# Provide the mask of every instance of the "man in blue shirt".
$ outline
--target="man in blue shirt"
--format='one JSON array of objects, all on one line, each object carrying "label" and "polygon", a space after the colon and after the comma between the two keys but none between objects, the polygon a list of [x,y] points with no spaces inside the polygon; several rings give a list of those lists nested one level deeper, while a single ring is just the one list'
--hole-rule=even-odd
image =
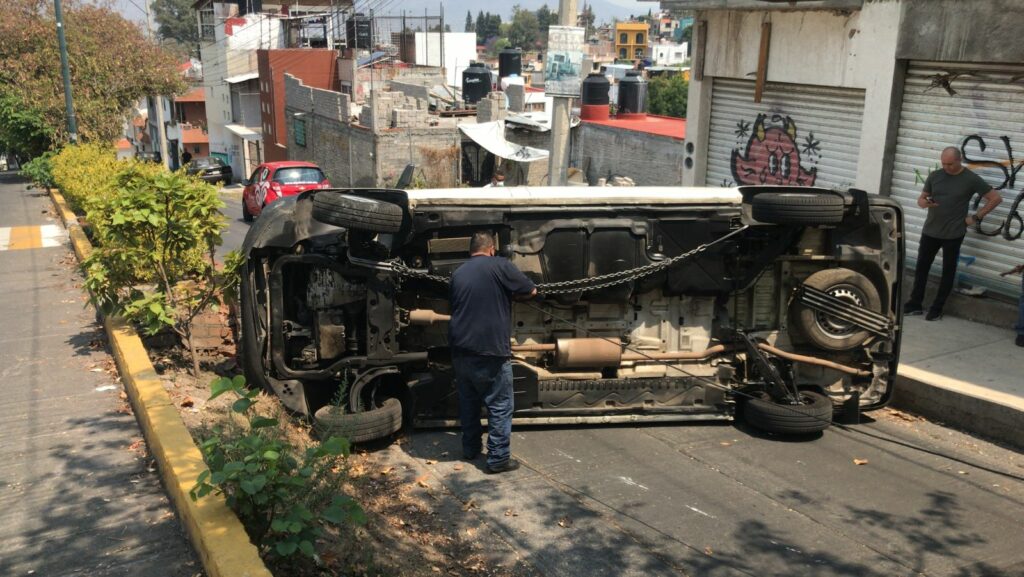
[{"label": "man in blue shirt", "polygon": [[485,404],[488,414],[487,473],[497,473],[519,469],[519,462],[512,458],[510,449],[513,402],[511,355],[511,298],[526,299],[537,295],[536,286],[506,258],[496,257],[496,244],[491,232],[477,232],[472,236],[470,248],[471,258],[457,269],[451,278],[449,336],[456,382],[459,396],[463,451],[465,459],[474,459],[481,451],[482,428],[480,422],[480,405]]}]

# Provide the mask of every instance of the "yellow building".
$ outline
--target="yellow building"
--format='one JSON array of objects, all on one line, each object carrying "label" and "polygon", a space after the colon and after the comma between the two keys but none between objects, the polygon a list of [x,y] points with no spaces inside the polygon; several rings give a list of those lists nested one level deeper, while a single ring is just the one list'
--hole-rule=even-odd
[{"label": "yellow building", "polygon": [[624,60],[631,60],[648,57],[648,46],[649,24],[641,22],[621,22],[615,24],[615,44],[616,58]]}]

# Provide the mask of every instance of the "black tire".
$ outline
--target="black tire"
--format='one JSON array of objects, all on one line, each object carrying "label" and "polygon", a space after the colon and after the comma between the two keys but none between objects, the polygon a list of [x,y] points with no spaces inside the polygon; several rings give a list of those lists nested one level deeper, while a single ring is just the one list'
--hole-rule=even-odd
[{"label": "black tire", "polygon": [[401,430],[402,424],[402,404],[397,398],[388,398],[377,408],[368,411],[356,413],[344,413],[342,408],[332,405],[325,406],[316,411],[314,418],[316,432],[322,438],[326,438],[332,435],[345,436],[351,443],[362,443],[387,437]]},{"label": "black tire", "polygon": [[397,205],[383,201],[350,195],[322,192],[314,197],[312,215],[314,219],[324,223],[350,229],[381,233],[393,233],[400,231],[403,221],[403,209]]},{"label": "black tire", "polygon": [[243,221],[249,223],[253,222],[254,218],[252,214],[248,211],[245,202],[243,198],[242,205],[242,215]]},{"label": "black tire", "polygon": [[241,337],[237,347],[238,362],[249,385],[259,387],[269,394],[276,395],[273,389],[268,382],[262,360],[262,352],[259,346],[260,339],[257,333],[258,315],[254,303],[256,297],[252,267],[248,262],[242,267],[240,282],[239,314],[240,332]]},{"label": "black tire", "polygon": [[[871,337],[870,333],[851,324],[840,321],[831,316],[809,308],[794,300],[794,312],[792,324],[801,336],[816,347],[831,351],[847,351],[862,345]],[[803,282],[806,285],[878,313],[882,313],[881,298],[875,285],[865,276],[855,271],[844,268],[834,268],[822,270],[812,274]]]},{"label": "black tire", "polygon": [[786,193],[764,193],[753,196],[750,202],[753,218],[759,222],[786,225],[808,225],[837,224],[842,222],[844,214],[844,199],[838,195],[823,193],[806,193],[788,192]]},{"label": "black tire", "polygon": [[753,398],[746,401],[743,408],[743,418],[750,426],[765,432],[792,435],[805,435],[823,431],[830,426],[833,414],[833,405],[830,399],[822,394],[810,391],[800,391],[801,405],[780,404],[765,398]]}]

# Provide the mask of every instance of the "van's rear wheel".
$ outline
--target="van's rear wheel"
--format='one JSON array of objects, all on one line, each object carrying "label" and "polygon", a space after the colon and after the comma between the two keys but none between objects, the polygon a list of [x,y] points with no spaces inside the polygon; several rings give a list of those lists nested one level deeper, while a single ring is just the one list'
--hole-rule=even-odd
[{"label": "van's rear wheel", "polygon": [[840,224],[844,216],[844,202],[842,196],[826,193],[806,193],[788,192],[786,193],[762,193],[750,198],[753,219],[763,223],[808,226],[827,224]]},{"label": "van's rear wheel", "polygon": [[800,391],[800,404],[791,404],[777,403],[766,397],[758,397],[747,400],[743,408],[743,418],[752,427],[770,433],[793,435],[806,435],[822,431],[830,426],[833,414],[833,406],[831,400],[822,394],[810,391]]}]

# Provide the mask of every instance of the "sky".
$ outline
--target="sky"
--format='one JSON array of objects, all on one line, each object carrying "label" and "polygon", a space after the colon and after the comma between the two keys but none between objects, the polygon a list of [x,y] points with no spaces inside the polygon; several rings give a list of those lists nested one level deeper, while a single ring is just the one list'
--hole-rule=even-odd
[{"label": "sky", "polygon": [[[555,11],[559,3],[558,0],[517,0],[492,4],[487,8],[488,4],[479,0],[444,0],[446,22],[451,23],[453,31],[461,31],[467,9],[471,11],[474,18],[481,9],[499,12],[504,21],[511,16],[512,6],[517,3],[524,8],[536,9],[546,4]],[[610,22],[612,18],[626,19],[633,15],[645,14],[649,11],[658,12],[660,3],[635,0],[587,0],[587,4],[593,7],[597,23]],[[385,5],[384,13],[401,14],[403,8],[411,13],[422,14],[425,8],[432,15],[436,15],[442,2],[438,0],[356,0],[356,9],[360,10],[365,6]],[[139,8],[147,0],[115,0],[115,4],[126,18],[140,22],[146,21],[144,14]],[[577,0],[577,9],[582,10],[584,0]]]}]

